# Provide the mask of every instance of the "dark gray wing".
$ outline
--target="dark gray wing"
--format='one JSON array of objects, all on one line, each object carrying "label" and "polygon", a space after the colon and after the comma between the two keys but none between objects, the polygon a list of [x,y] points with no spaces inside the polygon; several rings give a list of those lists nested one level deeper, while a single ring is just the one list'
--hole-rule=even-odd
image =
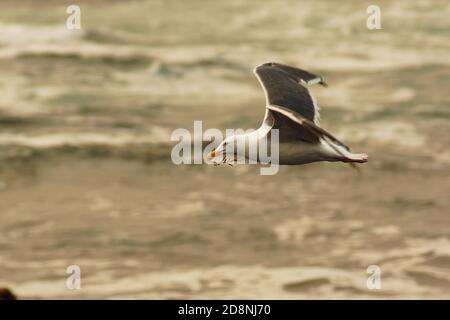
[{"label": "dark gray wing", "polygon": [[[296,121],[282,113],[271,109],[271,108],[276,106],[269,105],[267,106],[269,114],[266,117],[265,122],[269,125],[271,129],[278,129],[279,138],[279,142],[296,142],[301,141],[314,144],[320,142],[320,136],[318,135],[302,122]],[[309,121],[302,117],[301,118],[302,120]]]},{"label": "dark gray wing", "polygon": [[[341,146],[350,151],[350,148],[331,134],[296,112],[288,108],[281,106],[274,105],[270,105],[266,107],[272,112],[272,116],[275,116],[274,127],[275,129],[279,125],[280,140],[282,142],[281,135],[284,131],[289,132],[293,132],[297,131],[300,136],[305,140],[311,142],[318,142],[321,140],[330,141],[336,144]],[[278,119],[277,114],[284,119],[281,125],[277,124]],[[286,122],[288,118],[290,122]]]},{"label": "dark gray wing", "polygon": [[253,71],[260,82],[265,92],[267,105],[279,105],[290,109],[318,125],[319,119],[319,113],[318,106],[313,97],[308,90],[303,84],[314,84],[316,83],[327,86],[321,77],[303,70],[285,65],[271,62],[257,66]]}]

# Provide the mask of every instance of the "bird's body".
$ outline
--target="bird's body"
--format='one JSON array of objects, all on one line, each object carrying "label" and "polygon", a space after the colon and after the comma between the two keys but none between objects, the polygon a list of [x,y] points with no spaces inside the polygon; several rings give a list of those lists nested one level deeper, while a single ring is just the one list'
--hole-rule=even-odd
[{"label": "bird's body", "polygon": [[[351,152],[350,148],[319,126],[319,109],[316,101],[304,85],[319,84],[327,86],[321,77],[300,69],[276,63],[269,62],[256,67],[254,72],[262,86],[266,97],[266,113],[261,127],[257,130],[250,133],[228,137],[213,151],[208,155],[214,163],[231,163],[241,158],[234,144],[244,146],[245,158],[257,162],[262,162],[259,153],[250,152],[252,142],[264,140],[264,145],[271,151],[278,150],[278,164],[297,165],[320,161],[338,161],[352,163],[356,162],[361,163],[366,162],[369,157],[365,154],[356,154]],[[274,141],[268,138],[276,131],[279,138]],[[232,149],[227,147],[233,145]]]},{"label": "bird's body", "polygon": [[279,164],[290,165],[297,165],[310,163],[320,161],[325,161],[333,158],[332,150],[327,150],[325,146],[321,143],[319,144],[315,144],[305,143],[300,141],[298,142],[292,142],[280,143],[279,148]]}]

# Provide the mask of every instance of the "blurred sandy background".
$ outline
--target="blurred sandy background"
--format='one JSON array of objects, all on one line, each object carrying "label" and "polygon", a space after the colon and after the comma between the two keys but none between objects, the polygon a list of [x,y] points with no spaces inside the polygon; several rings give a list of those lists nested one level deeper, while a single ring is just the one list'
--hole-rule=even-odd
[{"label": "blurred sandy background", "polygon": [[[450,298],[450,169],[450,95],[450,3],[446,1],[247,1],[241,0],[219,1],[28,1],[0,1],[0,286],[8,286],[21,298],[328,298]],[[194,120],[203,120],[204,128],[258,128],[264,113],[264,97],[251,69],[266,60],[295,65],[325,76],[330,88],[312,88],[322,109],[322,125],[357,151],[369,153],[370,159],[359,176],[342,163],[321,163],[297,167],[283,167],[277,176],[260,176],[258,166],[221,167],[172,165],[170,133],[176,128],[192,129]],[[79,32],[66,30],[66,6],[76,3],[81,7],[82,28]],[[73,263],[82,267],[82,290],[67,290],[65,268]],[[381,6],[383,30],[368,31],[366,9],[371,3]],[[382,290],[368,290],[366,268],[374,263],[382,269]]]}]

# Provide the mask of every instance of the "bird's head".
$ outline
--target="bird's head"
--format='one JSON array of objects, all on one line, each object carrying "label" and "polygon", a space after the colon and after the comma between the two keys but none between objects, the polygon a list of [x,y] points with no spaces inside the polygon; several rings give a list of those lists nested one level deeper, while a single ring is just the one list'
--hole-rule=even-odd
[{"label": "bird's head", "polygon": [[[236,163],[240,159],[244,158],[245,154],[246,143],[244,135],[232,135],[223,140],[219,145],[219,146],[210,152],[209,152],[207,156],[209,161],[210,161],[215,165],[227,164],[232,165]],[[242,155],[239,153],[243,153]]]}]

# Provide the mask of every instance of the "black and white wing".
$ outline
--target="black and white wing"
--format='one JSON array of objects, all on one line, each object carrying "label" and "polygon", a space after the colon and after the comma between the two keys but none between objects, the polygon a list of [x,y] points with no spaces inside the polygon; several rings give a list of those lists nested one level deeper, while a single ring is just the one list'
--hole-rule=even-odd
[{"label": "black and white wing", "polygon": [[314,98],[304,84],[320,84],[326,87],[326,84],[321,77],[301,69],[277,63],[269,62],[258,66],[253,70],[260,83],[266,95],[266,104],[282,106],[295,112],[318,125],[320,117],[318,106]]},{"label": "black and white wing", "polygon": [[341,146],[350,152],[350,148],[330,133],[296,112],[282,106],[272,105],[268,105],[267,108],[273,114],[271,115],[275,120],[275,124],[274,128],[280,129],[280,142],[283,136],[285,140],[293,139],[297,134],[297,139],[304,140],[311,142],[318,142],[321,140],[328,142],[332,142],[333,145]]},{"label": "black and white wing", "polygon": [[341,146],[348,150],[348,147],[328,132],[320,127],[318,122],[319,118],[318,106],[313,97],[303,84],[320,84],[326,87],[326,84],[321,77],[301,69],[271,62],[260,65],[254,69],[255,74],[259,80],[264,90],[266,97],[266,115],[265,119],[266,125],[272,129],[279,129],[279,135],[280,141],[291,141],[300,140],[311,143],[318,143],[322,140],[332,142],[333,144]]}]

